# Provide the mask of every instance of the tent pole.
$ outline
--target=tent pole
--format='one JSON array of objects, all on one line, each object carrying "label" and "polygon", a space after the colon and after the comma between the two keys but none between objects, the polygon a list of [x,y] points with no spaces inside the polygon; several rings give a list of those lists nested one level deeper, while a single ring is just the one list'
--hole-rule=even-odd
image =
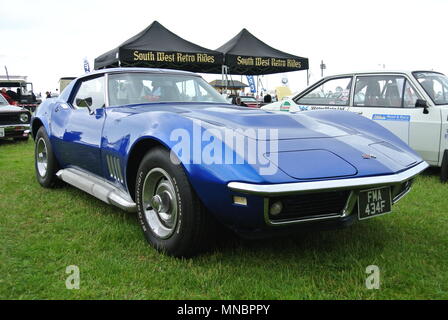
[{"label": "tent pole", "polygon": [[225,91],[223,92],[224,86],[224,65],[222,65],[222,77],[221,90],[222,92],[221,93],[226,93]]},{"label": "tent pole", "polygon": [[[222,79],[223,83],[222,84],[225,90],[225,93],[227,93],[228,81],[228,67],[226,65],[222,65]],[[225,81],[226,81],[224,86],[224,75],[225,77]]]},{"label": "tent pole", "polygon": [[225,87],[227,92],[228,89],[228,84],[229,82],[228,77],[229,79],[228,75],[229,76],[228,72],[228,68],[226,65],[225,72],[226,77],[225,82],[226,80],[225,84],[226,82]]},{"label": "tent pole", "polygon": [[[231,76],[232,75],[228,75],[230,76],[230,80],[233,87],[235,85],[233,80]],[[226,83],[228,83],[229,82],[228,77]]]},{"label": "tent pole", "polygon": [[259,75],[257,75],[257,80],[256,91],[255,95],[258,96],[259,96],[259,92],[258,94],[259,88]]}]

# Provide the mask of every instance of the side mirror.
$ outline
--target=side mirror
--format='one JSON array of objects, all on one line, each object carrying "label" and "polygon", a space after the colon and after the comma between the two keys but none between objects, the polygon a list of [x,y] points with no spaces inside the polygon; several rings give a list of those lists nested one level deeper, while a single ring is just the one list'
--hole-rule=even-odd
[{"label": "side mirror", "polygon": [[422,99],[417,99],[415,105],[416,108],[423,108],[424,110],[423,109],[423,114],[428,114],[429,112],[428,108],[427,101]]},{"label": "side mirror", "polygon": [[76,105],[79,107],[85,107],[89,110],[89,114],[93,114],[94,113],[92,109],[91,110],[92,103],[93,105],[92,97],[88,97],[84,99],[78,98],[76,100]]}]

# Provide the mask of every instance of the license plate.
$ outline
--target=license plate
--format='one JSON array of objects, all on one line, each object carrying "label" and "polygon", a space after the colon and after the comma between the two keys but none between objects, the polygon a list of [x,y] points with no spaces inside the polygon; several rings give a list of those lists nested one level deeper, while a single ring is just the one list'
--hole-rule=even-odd
[{"label": "license plate", "polygon": [[0,128],[0,137],[4,137],[5,136],[5,132],[4,128]]},{"label": "license plate", "polygon": [[359,220],[367,219],[376,216],[384,214],[391,212],[392,203],[391,198],[391,192],[390,187],[379,188],[360,191],[358,198],[358,214]]}]

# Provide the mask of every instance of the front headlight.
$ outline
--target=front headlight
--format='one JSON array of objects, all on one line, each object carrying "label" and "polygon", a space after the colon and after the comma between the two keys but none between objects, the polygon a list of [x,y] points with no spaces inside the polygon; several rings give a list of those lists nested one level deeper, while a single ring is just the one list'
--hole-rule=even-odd
[{"label": "front headlight", "polygon": [[28,123],[29,121],[29,115],[27,113],[24,113],[20,114],[20,121],[23,123]]}]

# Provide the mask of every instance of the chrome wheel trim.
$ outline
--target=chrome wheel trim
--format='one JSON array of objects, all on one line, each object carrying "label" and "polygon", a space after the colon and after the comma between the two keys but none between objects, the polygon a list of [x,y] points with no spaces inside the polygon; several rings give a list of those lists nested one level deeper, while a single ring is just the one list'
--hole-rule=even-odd
[{"label": "chrome wheel trim", "polygon": [[48,161],[48,153],[46,144],[44,139],[40,138],[37,143],[37,152],[36,156],[37,168],[38,172],[41,177],[45,177],[46,173],[47,173]]},{"label": "chrome wheel trim", "polygon": [[152,168],[147,174],[144,181],[143,186],[142,202],[144,214],[147,222],[149,226],[156,236],[162,239],[167,239],[173,234],[176,228],[178,219],[178,211],[177,198],[172,179],[166,171],[160,168]]}]

